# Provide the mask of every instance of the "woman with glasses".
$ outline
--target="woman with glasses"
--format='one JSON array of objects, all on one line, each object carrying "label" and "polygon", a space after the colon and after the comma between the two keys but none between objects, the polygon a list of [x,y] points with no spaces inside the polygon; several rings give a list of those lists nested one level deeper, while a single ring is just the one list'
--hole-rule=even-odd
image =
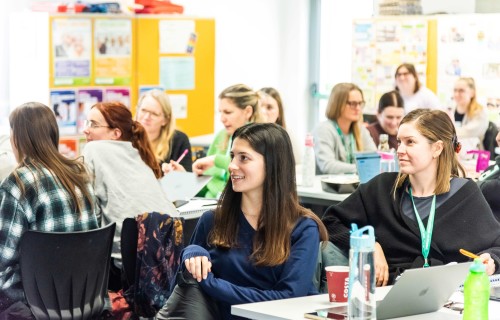
[{"label": "woman with glasses", "polygon": [[430,90],[421,84],[418,77],[417,72],[414,65],[409,63],[403,63],[396,69],[395,76],[396,87],[395,88],[401,95],[404,101],[406,113],[418,108],[441,109],[440,103],[436,95]]},{"label": "woman with glasses", "polygon": [[404,117],[404,102],[398,91],[391,91],[383,94],[380,98],[377,113],[377,121],[374,123],[369,125],[367,128],[375,143],[378,146],[380,142],[379,140],[380,134],[387,134],[388,138],[389,148],[397,149],[397,131],[402,118]]},{"label": "woman with glasses", "polygon": [[102,226],[116,221],[116,228],[112,254],[113,262],[110,269],[109,289],[116,291],[121,288],[120,273],[121,262],[120,245],[120,237],[123,220],[128,217],[133,217],[141,213],[153,211],[175,215],[177,211],[171,202],[167,198],[158,181],[162,173],[143,126],[137,121],[133,120],[130,110],[119,102],[102,102],[94,105],[88,113],[84,132],[88,142],[83,151],[84,160],[92,174],[94,178],[94,186],[97,198],[98,220]]},{"label": "woman with glasses", "polygon": [[[137,107],[137,120],[142,124],[145,129],[157,159],[163,166],[164,172],[168,172],[172,170],[182,170],[178,167],[180,166],[187,171],[192,171],[192,160],[191,147],[188,136],[175,128],[175,118],[172,111],[172,107],[168,95],[162,90],[155,89],[146,92],[140,97]],[[176,163],[180,157],[182,161]],[[187,151],[186,155],[182,156]]]},{"label": "woman with glasses", "polygon": [[453,124],[448,114],[440,110],[418,109],[406,115],[401,122],[397,135],[399,145],[397,150],[400,172],[383,173],[362,184],[347,198],[339,204],[328,208],[322,219],[328,230],[330,241],[346,255],[349,248],[349,236],[352,222],[360,227],[371,225],[375,230],[376,240],[374,256],[376,280],[378,287],[393,283],[397,276],[407,269],[441,265],[453,262],[464,262],[469,260],[458,251],[462,248],[474,252],[483,259],[488,274],[498,273],[500,264],[500,223],[495,219],[489,206],[475,182],[465,178],[465,170],[459,163],[457,155],[461,147]]},{"label": "woman with glasses", "polygon": [[487,109],[477,102],[476,93],[476,87],[474,79],[469,77],[460,77],[455,83],[453,95],[453,98],[456,104],[455,108],[452,112],[457,133],[458,138],[474,138],[483,141],[483,139],[489,124]]},{"label": "woman with glasses", "polygon": [[354,84],[350,83],[339,83],[333,87],[328,102],[326,112],[327,120],[319,124],[313,132],[314,136],[314,148],[316,157],[317,173],[330,174],[355,173],[356,169],[354,155],[355,151],[376,151],[376,146],[367,129],[361,124],[363,108],[365,104],[363,94],[360,88]]},{"label": "woman with glasses", "polygon": [[98,225],[95,213],[96,199],[90,176],[81,159],[68,159],[58,152],[59,131],[55,115],[49,107],[37,102],[28,102],[14,109],[9,117],[11,131],[10,142],[18,166],[0,183],[0,319],[18,319],[14,315],[4,318],[1,312],[15,302],[25,300],[21,280],[19,261],[19,245],[22,234],[28,230],[34,230],[50,232],[70,232],[96,229]]},{"label": "woman with glasses", "polygon": [[224,89],[219,95],[219,105],[220,119],[224,127],[224,129],[217,133],[214,140],[210,146],[206,157],[196,160],[193,164],[193,171],[199,175],[204,174],[214,176],[207,185],[200,193],[200,195],[209,198],[217,198],[224,188],[229,177],[228,167],[231,160],[230,153],[230,147],[233,133],[239,128],[248,123],[260,121],[259,102],[259,98],[257,93],[247,86],[243,84],[237,84]]}]

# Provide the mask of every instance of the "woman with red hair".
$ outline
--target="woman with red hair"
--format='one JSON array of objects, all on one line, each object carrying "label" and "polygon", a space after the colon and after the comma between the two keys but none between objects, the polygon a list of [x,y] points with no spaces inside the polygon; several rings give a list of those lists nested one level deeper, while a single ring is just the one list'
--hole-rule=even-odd
[{"label": "woman with red hair", "polygon": [[120,269],[121,265],[120,244],[120,237],[123,220],[128,217],[133,217],[141,213],[155,211],[172,215],[177,213],[175,208],[165,195],[158,181],[162,174],[161,170],[150,144],[144,128],[141,124],[133,119],[130,110],[119,102],[106,102],[94,105],[88,113],[84,132],[88,142],[83,152],[84,160],[94,177],[94,186],[97,198],[97,214],[98,220],[103,226],[116,221],[116,228],[112,254],[113,262],[111,266],[110,275],[109,289],[117,291],[120,287]]}]

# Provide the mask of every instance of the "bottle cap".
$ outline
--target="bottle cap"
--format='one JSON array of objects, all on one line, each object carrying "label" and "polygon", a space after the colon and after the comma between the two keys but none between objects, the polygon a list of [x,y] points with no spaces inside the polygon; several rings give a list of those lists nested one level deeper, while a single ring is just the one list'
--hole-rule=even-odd
[{"label": "bottle cap", "polygon": [[[363,248],[374,249],[375,242],[374,229],[372,226],[366,226],[360,229],[356,230],[353,225],[353,229],[351,233],[350,240],[350,244],[351,248]],[[366,230],[369,234],[364,234],[365,232]]]},{"label": "bottle cap", "polygon": [[472,264],[469,269],[470,271],[479,273],[481,272],[485,272],[486,270],[486,266],[485,266],[480,258],[476,258]]},{"label": "bottle cap", "polygon": [[379,150],[378,154],[380,155],[382,161],[383,160],[394,160],[394,153],[390,152],[380,152]]},{"label": "bottle cap", "polygon": [[314,145],[313,139],[313,135],[310,133],[309,132],[306,136],[305,145],[309,147],[313,147]]}]

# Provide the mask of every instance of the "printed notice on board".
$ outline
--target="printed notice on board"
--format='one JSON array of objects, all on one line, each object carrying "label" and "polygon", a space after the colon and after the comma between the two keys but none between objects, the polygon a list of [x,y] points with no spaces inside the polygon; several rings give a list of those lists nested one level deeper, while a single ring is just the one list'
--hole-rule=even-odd
[{"label": "printed notice on board", "polygon": [[116,101],[121,103],[130,109],[130,89],[128,88],[107,88],[105,91],[105,101],[107,102]]},{"label": "printed notice on board", "polygon": [[169,99],[172,107],[172,111],[176,119],[186,119],[187,117],[187,95],[183,94],[169,94]]},{"label": "printed notice on board", "polygon": [[103,85],[126,85],[130,84],[132,71],[131,46],[132,36],[131,20],[127,19],[96,19],[94,26],[94,41],[95,59],[94,63],[95,83]]},{"label": "printed notice on board", "polygon": [[78,90],[77,96],[78,106],[77,125],[77,129],[78,133],[83,133],[85,120],[87,119],[87,115],[90,110],[92,106],[99,102],[103,101],[103,89],[88,89],[82,89]]},{"label": "printed notice on board", "polygon": [[160,57],[160,84],[167,90],[193,90],[195,87],[195,62],[193,57]]},{"label": "printed notice on board", "polygon": [[54,82],[54,86],[69,85],[86,85],[90,84],[91,68],[91,19],[53,19],[52,32],[52,41],[53,45],[52,52],[53,56]]},{"label": "printed notice on board", "polygon": [[59,129],[61,134],[75,134],[77,126],[77,113],[76,98],[76,94],[74,90],[50,90],[50,102],[51,108],[55,115]]},{"label": "printed notice on board", "polygon": [[188,49],[193,40],[193,36],[195,33],[195,21],[191,20],[161,20],[159,23],[159,32],[160,54],[173,54],[188,53]]}]

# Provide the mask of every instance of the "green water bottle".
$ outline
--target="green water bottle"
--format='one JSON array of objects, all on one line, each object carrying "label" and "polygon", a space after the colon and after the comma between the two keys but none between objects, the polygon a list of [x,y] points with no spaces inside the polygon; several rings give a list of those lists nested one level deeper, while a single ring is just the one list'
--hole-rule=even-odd
[{"label": "green water bottle", "polygon": [[475,259],[469,270],[469,273],[464,283],[464,307],[463,320],[488,320],[488,308],[490,289],[490,284],[488,275],[486,273],[486,268],[480,259]]}]

